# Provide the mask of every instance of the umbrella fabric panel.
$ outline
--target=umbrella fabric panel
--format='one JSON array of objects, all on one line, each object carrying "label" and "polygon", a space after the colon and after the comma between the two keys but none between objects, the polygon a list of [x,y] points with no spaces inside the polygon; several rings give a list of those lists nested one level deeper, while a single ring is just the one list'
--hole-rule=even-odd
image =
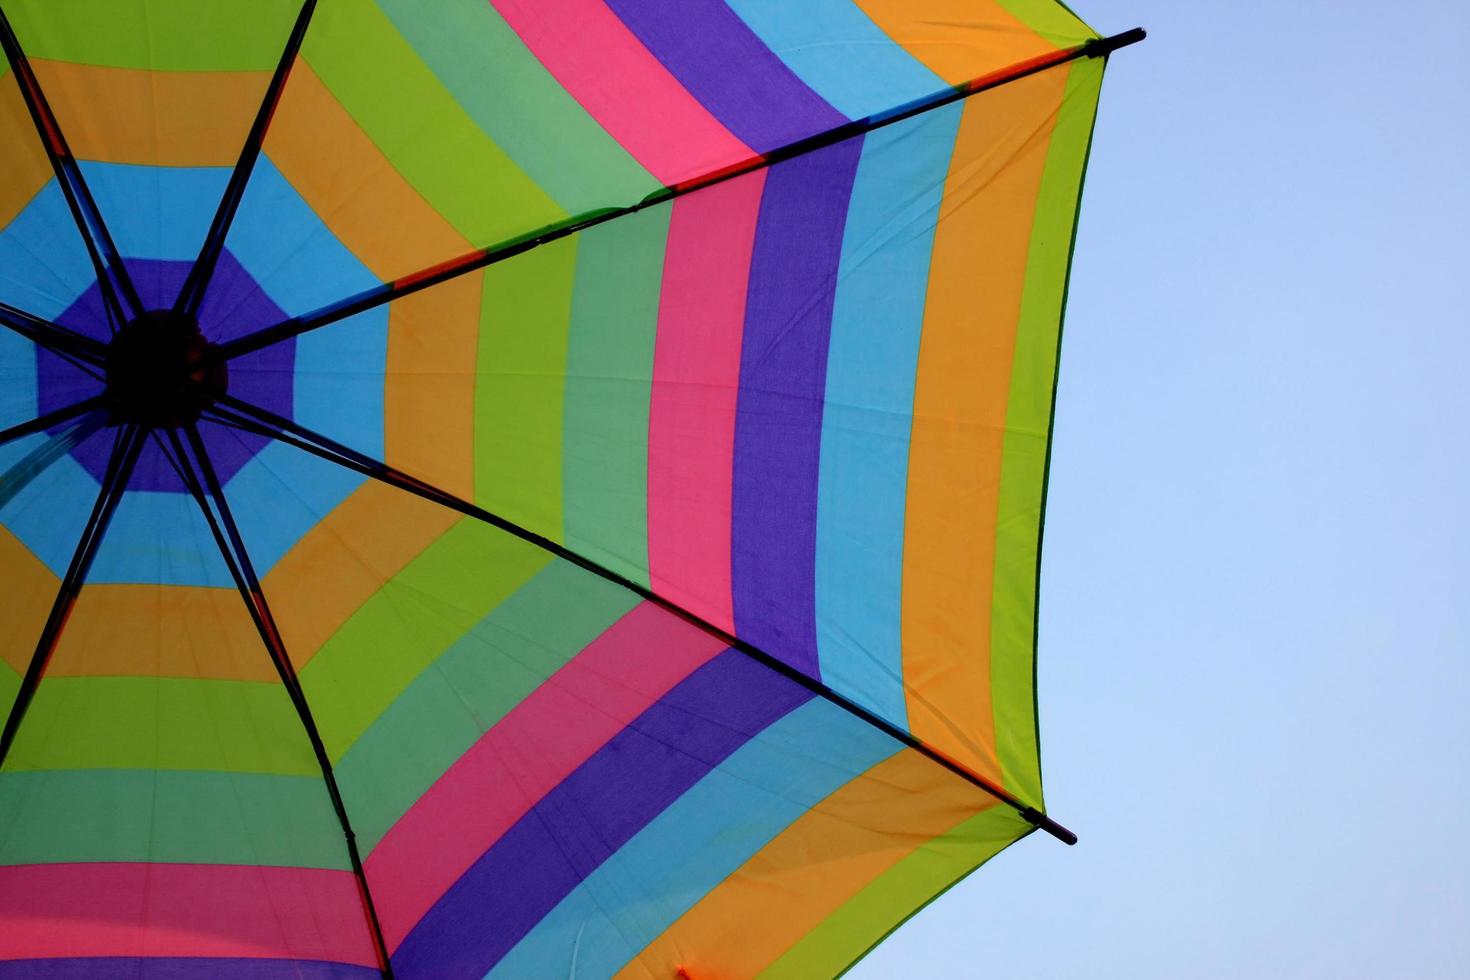
[{"label": "umbrella fabric panel", "polygon": [[[457,0],[428,7],[398,0],[321,2],[267,139],[266,152],[329,222],[351,226],[367,243],[359,255],[387,282],[476,247],[489,247],[602,209],[630,205],[666,185],[694,180],[824,130],[1084,42],[1095,34],[1050,3],[969,4],[959,17],[942,2],[855,5],[833,0],[811,6],[703,3],[672,8],[640,2],[485,3]],[[820,53],[802,40],[822,35]]]},{"label": "umbrella fabric panel", "polygon": [[[773,961],[800,937],[790,930],[741,959],[710,934],[709,921],[729,921],[726,910],[777,883],[802,933],[840,910],[932,837],[943,837],[997,801],[856,718],[697,628],[601,579],[468,518],[445,530],[373,593],[302,667],[301,675],[353,817],[394,968],[401,976],[477,976],[494,967],[512,976],[563,968],[570,936],[580,935],[579,969],[609,974],[638,959],[658,964],[671,947],[705,949],[724,974],[742,975],[750,955]],[[837,929],[833,955],[856,956],[905,914],[896,904]],[[939,889],[1030,827],[1016,817],[1005,840],[961,835]],[[800,867],[821,841],[831,842],[826,876]],[[425,504],[401,493],[407,513]]]},{"label": "umbrella fabric panel", "polygon": [[[641,584],[798,667],[1033,803],[1040,801],[1031,674],[1040,507],[1062,298],[1077,198],[1101,71],[1096,62],[1077,62],[598,226],[390,304],[389,368],[384,381],[388,462],[460,494]],[[319,333],[347,336],[355,325],[345,321]],[[420,433],[436,440],[433,457],[419,445]]]},{"label": "umbrella fabric panel", "polygon": [[[376,962],[342,833],[306,733],[233,587],[222,589],[141,583],[88,584],[81,590],[0,773],[0,963],[17,960],[0,969],[82,976],[86,968],[134,969],[133,958],[158,958],[183,975],[248,974],[235,960],[328,961],[371,966]],[[139,539],[168,543],[152,560],[200,565],[222,563],[206,530],[183,522],[163,534],[146,508],[120,506],[97,558],[98,567],[118,567],[117,551],[136,550]],[[41,630],[28,614],[25,643],[6,646],[7,672],[24,670]],[[47,608],[56,589],[55,573],[45,568],[46,588],[33,590]],[[106,430],[90,438],[111,441]]]}]

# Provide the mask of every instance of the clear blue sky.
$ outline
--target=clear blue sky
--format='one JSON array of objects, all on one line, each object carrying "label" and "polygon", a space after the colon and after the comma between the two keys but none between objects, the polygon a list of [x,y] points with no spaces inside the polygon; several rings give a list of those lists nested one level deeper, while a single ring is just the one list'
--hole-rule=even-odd
[{"label": "clear blue sky", "polygon": [[1115,56],[1107,79],[1082,214],[1063,354],[1042,583],[1040,698],[1048,809],[1082,836],[1074,849],[1037,834],[1007,851],[901,929],[850,975],[862,978],[1357,978],[1470,976],[1470,402],[1470,8],[1463,0],[1186,3],[1179,0],[1076,0],[1073,8],[1106,34],[1142,24],[1150,39]]}]

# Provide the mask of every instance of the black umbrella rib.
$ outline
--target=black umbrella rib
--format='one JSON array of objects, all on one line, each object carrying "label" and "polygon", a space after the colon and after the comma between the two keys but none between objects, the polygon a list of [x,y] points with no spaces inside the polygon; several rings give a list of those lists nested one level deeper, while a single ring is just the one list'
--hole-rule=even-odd
[{"label": "black umbrella rib", "polygon": [[176,429],[167,430],[174,451],[170,459],[201,510],[258,633],[305,730],[345,838],[350,860],[382,975],[392,980],[393,972],[355,836],[325,745],[258,579],[196,423],[187,427],[188,452]]},{"label": "black umbrella rib", "polygon": [[0,324],[33,343],[53,352],[95,377],[100,377],[93,369],[105,366],[106,348],[97,340],[4,303],[0,301]]},{"label": "black umbrella rib", "polygon": [[540,246],[692,193],[888,126],[1046,70],[1084,58],[1105,57],[1120,48],[1143,40],[1146,32],[1139,27],[1110,37],[1095,39],[1077,47],[1016,65],[885,113],[853,121],[689,181],[659,189],[635,204],[587,213],[521,237],[451,259],[222,344],[213,354],[217,359],[235,358],[320,328],[419,291],[509,259]]},{"label": "black umbrella rib", "polygon": [[197,316],[234,218],[262,148],[265,136],[304,38],[316,5],[316,0],[306,0],[301,8],[233,170],[201,249],[187,276],[174,305],[174,310]]},{"label": "black umbrella rib", "polygon": [[71,150],[7,17],[0,9],[0,44],[15,75],[18,86],[93,265],[113,329],[144,312],[141,301]]},{"label": "black umbrella rib", "polygon": [[656,605],[869,724],[1016,810],[1023,819],[1069,845],[1078,842],[1075,834],[1052,819],[878,715],[776,657],[634,581],[554,541],[497,514],[466,501],[277,414],[226,395],[210,411],[212,418],[245,431],[271,438],[489,524],[619,586]]},{"label": "black umbrella rib", "polygon": [[0,446],[24,437],[45,430],[102,406],[106,396],[100,394],[44,414],[0,431]]},{"label": "black umbrella rib", "polygon": [[76,602],[108,526],[125,491],[146,438],[140,426],[130,425],[120,431],[112,450],[97,499],[84,527],[74,554],[63,578],[32,657],[0,734],[0,768],[4,765],[23,719],[55,650],[63,630]]}]

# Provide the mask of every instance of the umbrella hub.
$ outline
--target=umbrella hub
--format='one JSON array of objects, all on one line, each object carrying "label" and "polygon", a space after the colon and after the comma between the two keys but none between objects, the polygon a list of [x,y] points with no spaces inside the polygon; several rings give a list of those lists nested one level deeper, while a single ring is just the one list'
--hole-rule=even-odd
[{"label": "umbrella hub", "polygon": [[168,309],[146,312],[125,325],[113,338],[108,349],[106,372],[107,393],[114,420],[139,423],[152,428],[172,428],[192,423],[227,390],[228,375],[225,361],[206,357],[215,348],[202,335],[195,317]]}]

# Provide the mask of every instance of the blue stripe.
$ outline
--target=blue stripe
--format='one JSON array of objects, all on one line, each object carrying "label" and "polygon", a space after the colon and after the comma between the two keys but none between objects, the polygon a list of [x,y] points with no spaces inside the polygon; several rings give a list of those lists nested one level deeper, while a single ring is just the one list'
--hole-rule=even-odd
[{"label": "blue stripe", "polygon": [[908,454],[918,356],[934,231],[962,109],[954,104],[868,135],[858,170],[844,237],[828,358],[817,515],[816,616],[821,675],[834,686],[896,725],[907,725],[901,655],[901,596]]},{"label": "blue stripe", "polygon": [[849,0],[806,0],[798,5],[786,0],[725,0],[747,25],[798,77],[844,115],[856,120],[898,105],[951,87],[909,54]]},{"label": "blue stripe", "polygon": [[811,701],[770,726],[704,777],[571,892],[493,970],[490,976],[611,976],[769,842],[819,802],[902,747],[895,740],[824,701]]},{"label": "blue stripe", "polygon": [[183,168],[88,162],[82,164],[84,175],[120,253],[127,257],[191,261],[196,258],[230,174],[229,167]]}]

